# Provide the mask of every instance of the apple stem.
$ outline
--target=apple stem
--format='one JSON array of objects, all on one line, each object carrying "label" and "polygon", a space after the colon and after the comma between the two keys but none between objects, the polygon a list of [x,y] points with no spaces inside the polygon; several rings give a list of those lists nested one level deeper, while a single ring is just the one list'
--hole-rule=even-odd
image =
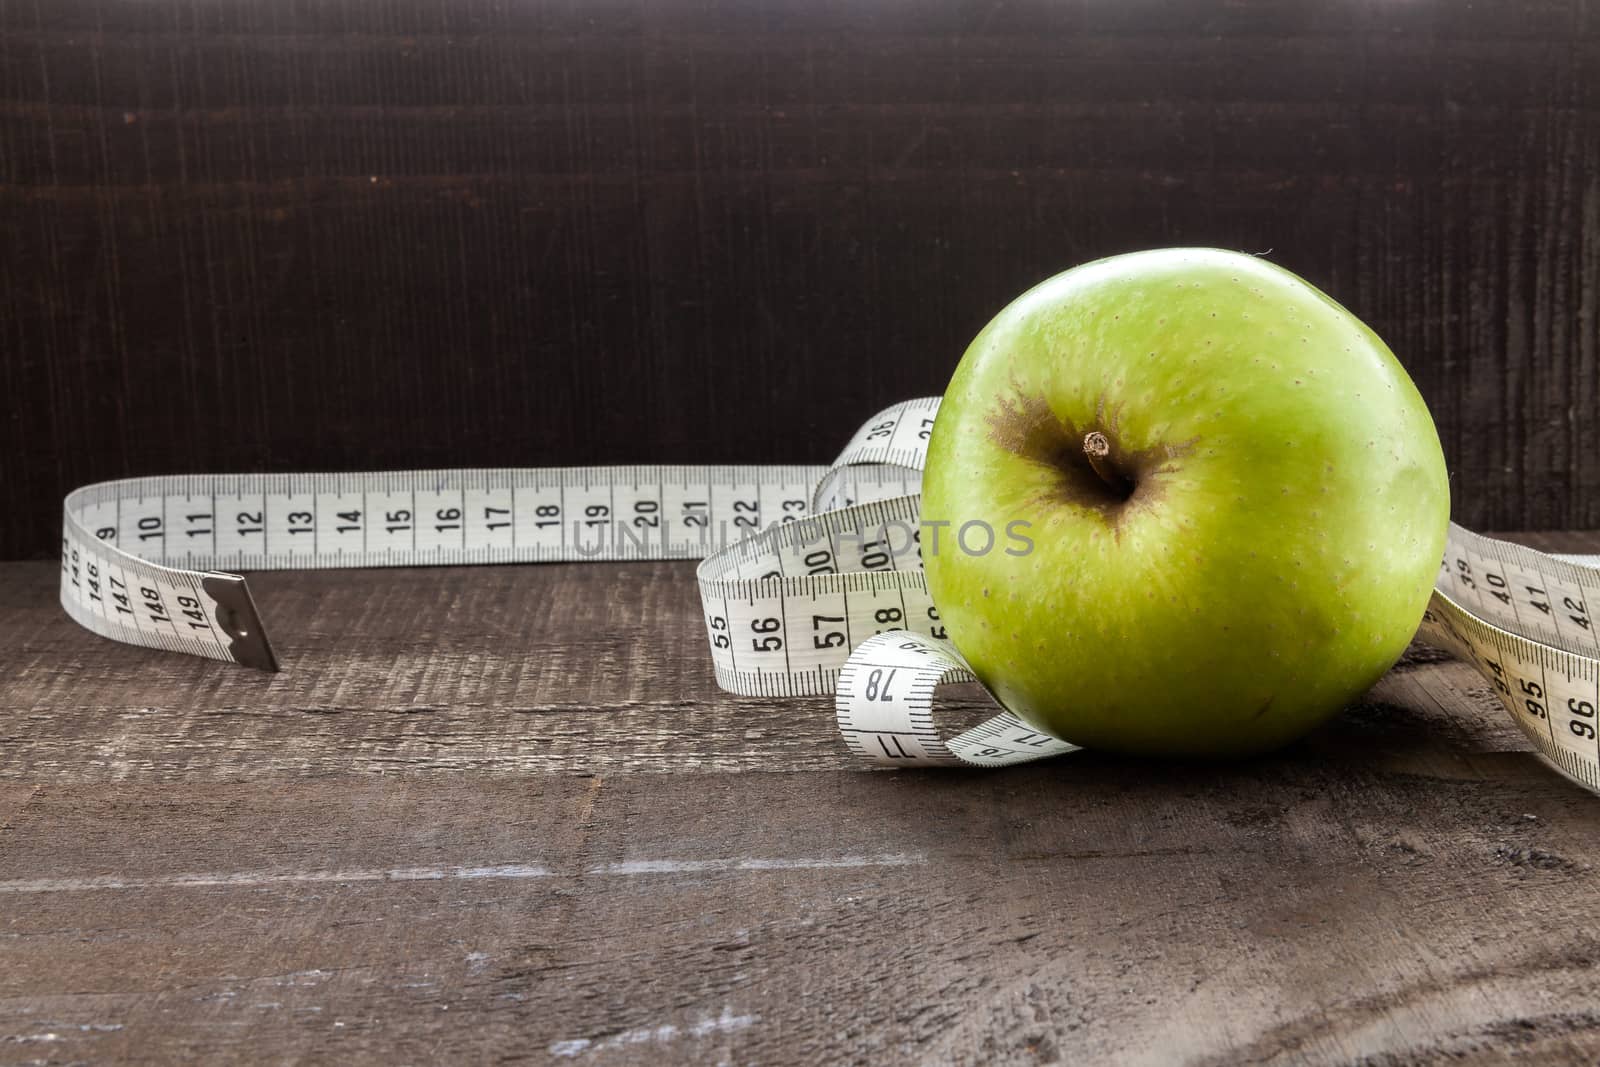
[{"label": "apple stem", "polygon": [[1128,487],[1128,482],[1111,464],[1109,459],[1111,448],[1108,438],[1101,431],[1093,431],[1086,435],[1083,442],[1083,450],[1089,464],[1106,485],[1120,494],[1125,493]]}]

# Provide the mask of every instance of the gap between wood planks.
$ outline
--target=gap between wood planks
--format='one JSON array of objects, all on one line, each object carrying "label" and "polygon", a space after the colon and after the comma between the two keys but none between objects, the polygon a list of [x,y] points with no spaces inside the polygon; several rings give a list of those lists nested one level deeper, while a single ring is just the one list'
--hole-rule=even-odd
[{"label": "gap between wood planks", "polygon": [[[188,873],[157,877],[91,876],[0,881],[0,894],[20,894],[169,888],[250,887],[282,884],[438,881],[496,879],[572,878],[577,876],[537,864],[502,863],[473,866],[372,868],[341,870],[256,871]],[[830,857],[675,859],[636,860],[590,866],[580,876],[620,877],[723,872],[770,872],[926,865],[928,861],[924,853],[894,853],[877,855],[846,855]]]}]

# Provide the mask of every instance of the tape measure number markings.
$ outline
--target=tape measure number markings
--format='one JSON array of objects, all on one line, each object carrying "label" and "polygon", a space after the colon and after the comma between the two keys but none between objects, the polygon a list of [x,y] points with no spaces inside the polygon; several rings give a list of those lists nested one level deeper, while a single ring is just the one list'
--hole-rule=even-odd
[{"label": "tape measure number markings", "polygon": [[760,513],[803,514],[822,467],[615,467],[538,470],[427,471],[360,474],[177,476],[105,483],[76,491],[67,498],[63,537],[63,604],[85,626],[114,639],[270,668],[275,660],[243,581],[222,569],[276,569],[703,557],[720,521],[733,535],[756,531]]}]

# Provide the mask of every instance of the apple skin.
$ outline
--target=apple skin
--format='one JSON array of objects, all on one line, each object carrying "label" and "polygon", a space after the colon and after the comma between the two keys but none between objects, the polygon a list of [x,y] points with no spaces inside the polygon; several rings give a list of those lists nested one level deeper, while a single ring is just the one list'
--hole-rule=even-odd
[{"label": "apple skin", "polygon": [[[931,592],[953,643],[1004,705],[1032,726],[1086,747],[1140,754],[1230,756],[1270,750],[1297,738],[1361,695],[1396,662],[1419,626],[1442,558],[1449,519],[1448,475],[1436,430],[1421,395],[1386,345],[1355,316],[1299,277],[1255,257],[1213,249],[1162,249],[1098,260],[1047,280],[1008,305],[974,340],[956,370],[931,433],[923,486],[924,563]],[[961,551],[954,533],[972,519],[987,522],[998,537],[983,556]],[[1105,434],[1111,475],[1129,478],[1116,491],[1085,457],[1082,440],[1094,430]],[[1002,533],[1015,519],[1028,521],[1029,553]],[[930,552],[928,523],[949,522]],[[985,541],[977,527],[966,540],[976,551]]]}]

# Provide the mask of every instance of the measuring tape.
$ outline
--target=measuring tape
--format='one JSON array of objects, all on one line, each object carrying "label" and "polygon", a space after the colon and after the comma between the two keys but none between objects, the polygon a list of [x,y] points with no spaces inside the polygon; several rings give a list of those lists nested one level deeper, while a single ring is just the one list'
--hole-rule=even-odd
[{"label": "measuring tape", "polygon": [[[864,424],[830,466],[643,466],[328,474],[181,476],[119,480],[78,489],[65,498],[60,599],[68,613],[84,627],[114,640],[276,670],[276,660],[244,579],[230,570],[701,558],[697,576],[713,669],[721,687],[746,696],[835,695],[838,728],[853,751],[879,764],[1006,766],[1072,751],[1076,746],[1035,729],[1005,710],[978,726],[948,737],[937,721],[939,685],[978,682],[947,637],[926,585],[919,548],[921,472],[939,398],[894,404]],[[1418,635],[1479,669],[1539,752],[1584,786],[1600,791],[1600,637],[1588,605],[1600,603],[1600,557],[1557,557],[1478,535],[1452,524],[1441,572]]]}]

